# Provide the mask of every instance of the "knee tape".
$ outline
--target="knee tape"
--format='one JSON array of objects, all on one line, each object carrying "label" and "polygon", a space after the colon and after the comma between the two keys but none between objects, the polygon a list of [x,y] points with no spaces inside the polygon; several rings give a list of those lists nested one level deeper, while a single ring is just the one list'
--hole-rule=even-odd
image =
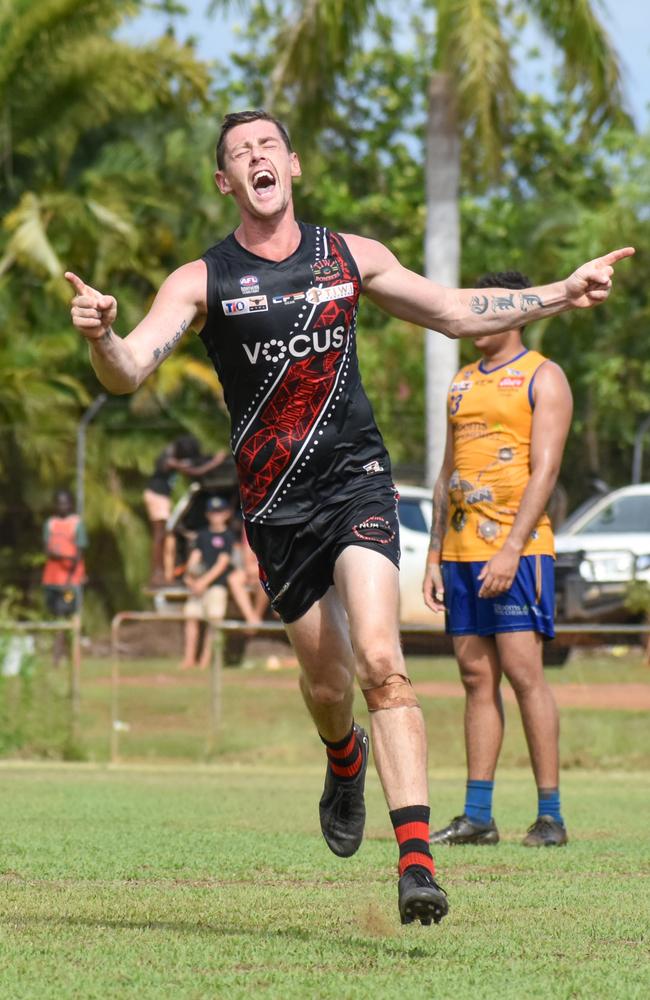
[{"label": "knee tape", "polygon": [[377,687],[361,689],[368,706],[369,712],[402,707],[418,707],[418,702],[409,677],[396,673],[390,675]]}]

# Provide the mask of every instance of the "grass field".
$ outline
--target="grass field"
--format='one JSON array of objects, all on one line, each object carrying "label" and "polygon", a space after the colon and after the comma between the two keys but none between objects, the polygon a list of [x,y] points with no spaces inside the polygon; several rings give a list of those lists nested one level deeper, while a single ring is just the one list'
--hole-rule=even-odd
[{"label": "grass field", "polygon": [[[396,903],[396,851],[376,774],[369,771],[367,837],[357,856],[344,862],[329,853],[318,831],[317,804],[322,782],[322,754],[301,708],[292,671],[271,675],[260,666],[225,673],[223,723],[214,762],[189,765],[205,754],[206,686],[204,677],[179,678],[165,661],[129,661],[120,706],[128,730],[122,735],[123,766],[107,767],[109,685],[105,661],[95,661],[85,667],[82,712],[86,764],[0,762],[0,997],[10,1000],[110,1000],[114,998],[316,998],[324,1000],[439,998],[600,998],[634,1000],[650,996],[650,760],[648,715],[638,711],[563,709],[563,800],[571,841],[566,849],[539,852],[523,849],[518,842],[534,817],[534,789],[516,711],[508,709],[508,729],[494,811],[504,839],[496,848],[460,848],[437,851],[439,877],[450,896],[450,914],[438,927],[399,926]],[[433,822],[445,822],[462,807],[462,699],[422,699],[429,728]],[[648,682],[648,671],[637,657],[580,661],[550,675],[553,683],[588,682]],[[414,661],[415,678],[456,679],[451,661]]]}]

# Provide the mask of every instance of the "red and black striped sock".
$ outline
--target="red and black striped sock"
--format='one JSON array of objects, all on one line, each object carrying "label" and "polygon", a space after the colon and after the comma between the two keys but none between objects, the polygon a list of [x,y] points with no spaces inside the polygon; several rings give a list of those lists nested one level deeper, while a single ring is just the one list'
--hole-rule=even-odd
[{"label": "red and black striped sock", "polygon": [[399,876],[403,875],[407,868],[417,866],[427,869],[433,877],[435,873],[435,867],[429,847],[429,828],[430,810],[428,806],[420,805],[414,805],[390,811],[390,816],[400,851],[399,870]]},{"label": "red and black striped sock", "polygon": [[353,780],[359,772],[363,760],[361,746],[354,729],[354,724],[348,735],[342,740],[332,743],[321,736],[321,740],[325,745],[330,768],[337,780],[344,781]]}]

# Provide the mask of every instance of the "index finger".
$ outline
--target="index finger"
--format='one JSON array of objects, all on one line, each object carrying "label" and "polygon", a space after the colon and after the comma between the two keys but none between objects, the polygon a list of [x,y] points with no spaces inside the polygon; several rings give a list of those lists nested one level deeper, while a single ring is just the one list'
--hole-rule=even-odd
[{"label": "index finger", "polygon": [[620,248],[605,255],[599,260],[606,264],[613,264],[620,260],[634,255],[635,251],[635,247],[623,247],[625,248]]},{"label": "index finger", "polygon": [[82,279],[74,273],[67,270],[64,274],[65,279],[73,286],[78,295],[83,295],[86,289],[86,286]]}]

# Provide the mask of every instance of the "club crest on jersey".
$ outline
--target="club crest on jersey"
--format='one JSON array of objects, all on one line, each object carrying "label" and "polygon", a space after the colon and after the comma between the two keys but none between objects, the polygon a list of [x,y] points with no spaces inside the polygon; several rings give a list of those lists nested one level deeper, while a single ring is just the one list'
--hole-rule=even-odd
[{"label": "club crest on jersey", "polygon": [[340,284],[324,288],[311,287],[306,294],[307,301],[313,305],[334,300],[341,298],[347,298],[354,295],[354,286],[352,282],[345,282]]},{"label": "club crest on jersey", "polygon": [[232,316],[264,311],[268,311],[268,306],[267,295],[227,300],[222,300],[222,305],[225,315]]},{"label": "club crest on jersey", "polygon": [[343,278],[343,275],[340,261],[335,258],[324,258],[316,261],[310,265],[315,280],[321,282],[325,282]]},{"label": "club crest on jersey", "polygon": [[259,292],[259,280],[257,276],[250,274],[248,274],[241,277],[239,281],[242,294],[245,295],[254,294]]}]

